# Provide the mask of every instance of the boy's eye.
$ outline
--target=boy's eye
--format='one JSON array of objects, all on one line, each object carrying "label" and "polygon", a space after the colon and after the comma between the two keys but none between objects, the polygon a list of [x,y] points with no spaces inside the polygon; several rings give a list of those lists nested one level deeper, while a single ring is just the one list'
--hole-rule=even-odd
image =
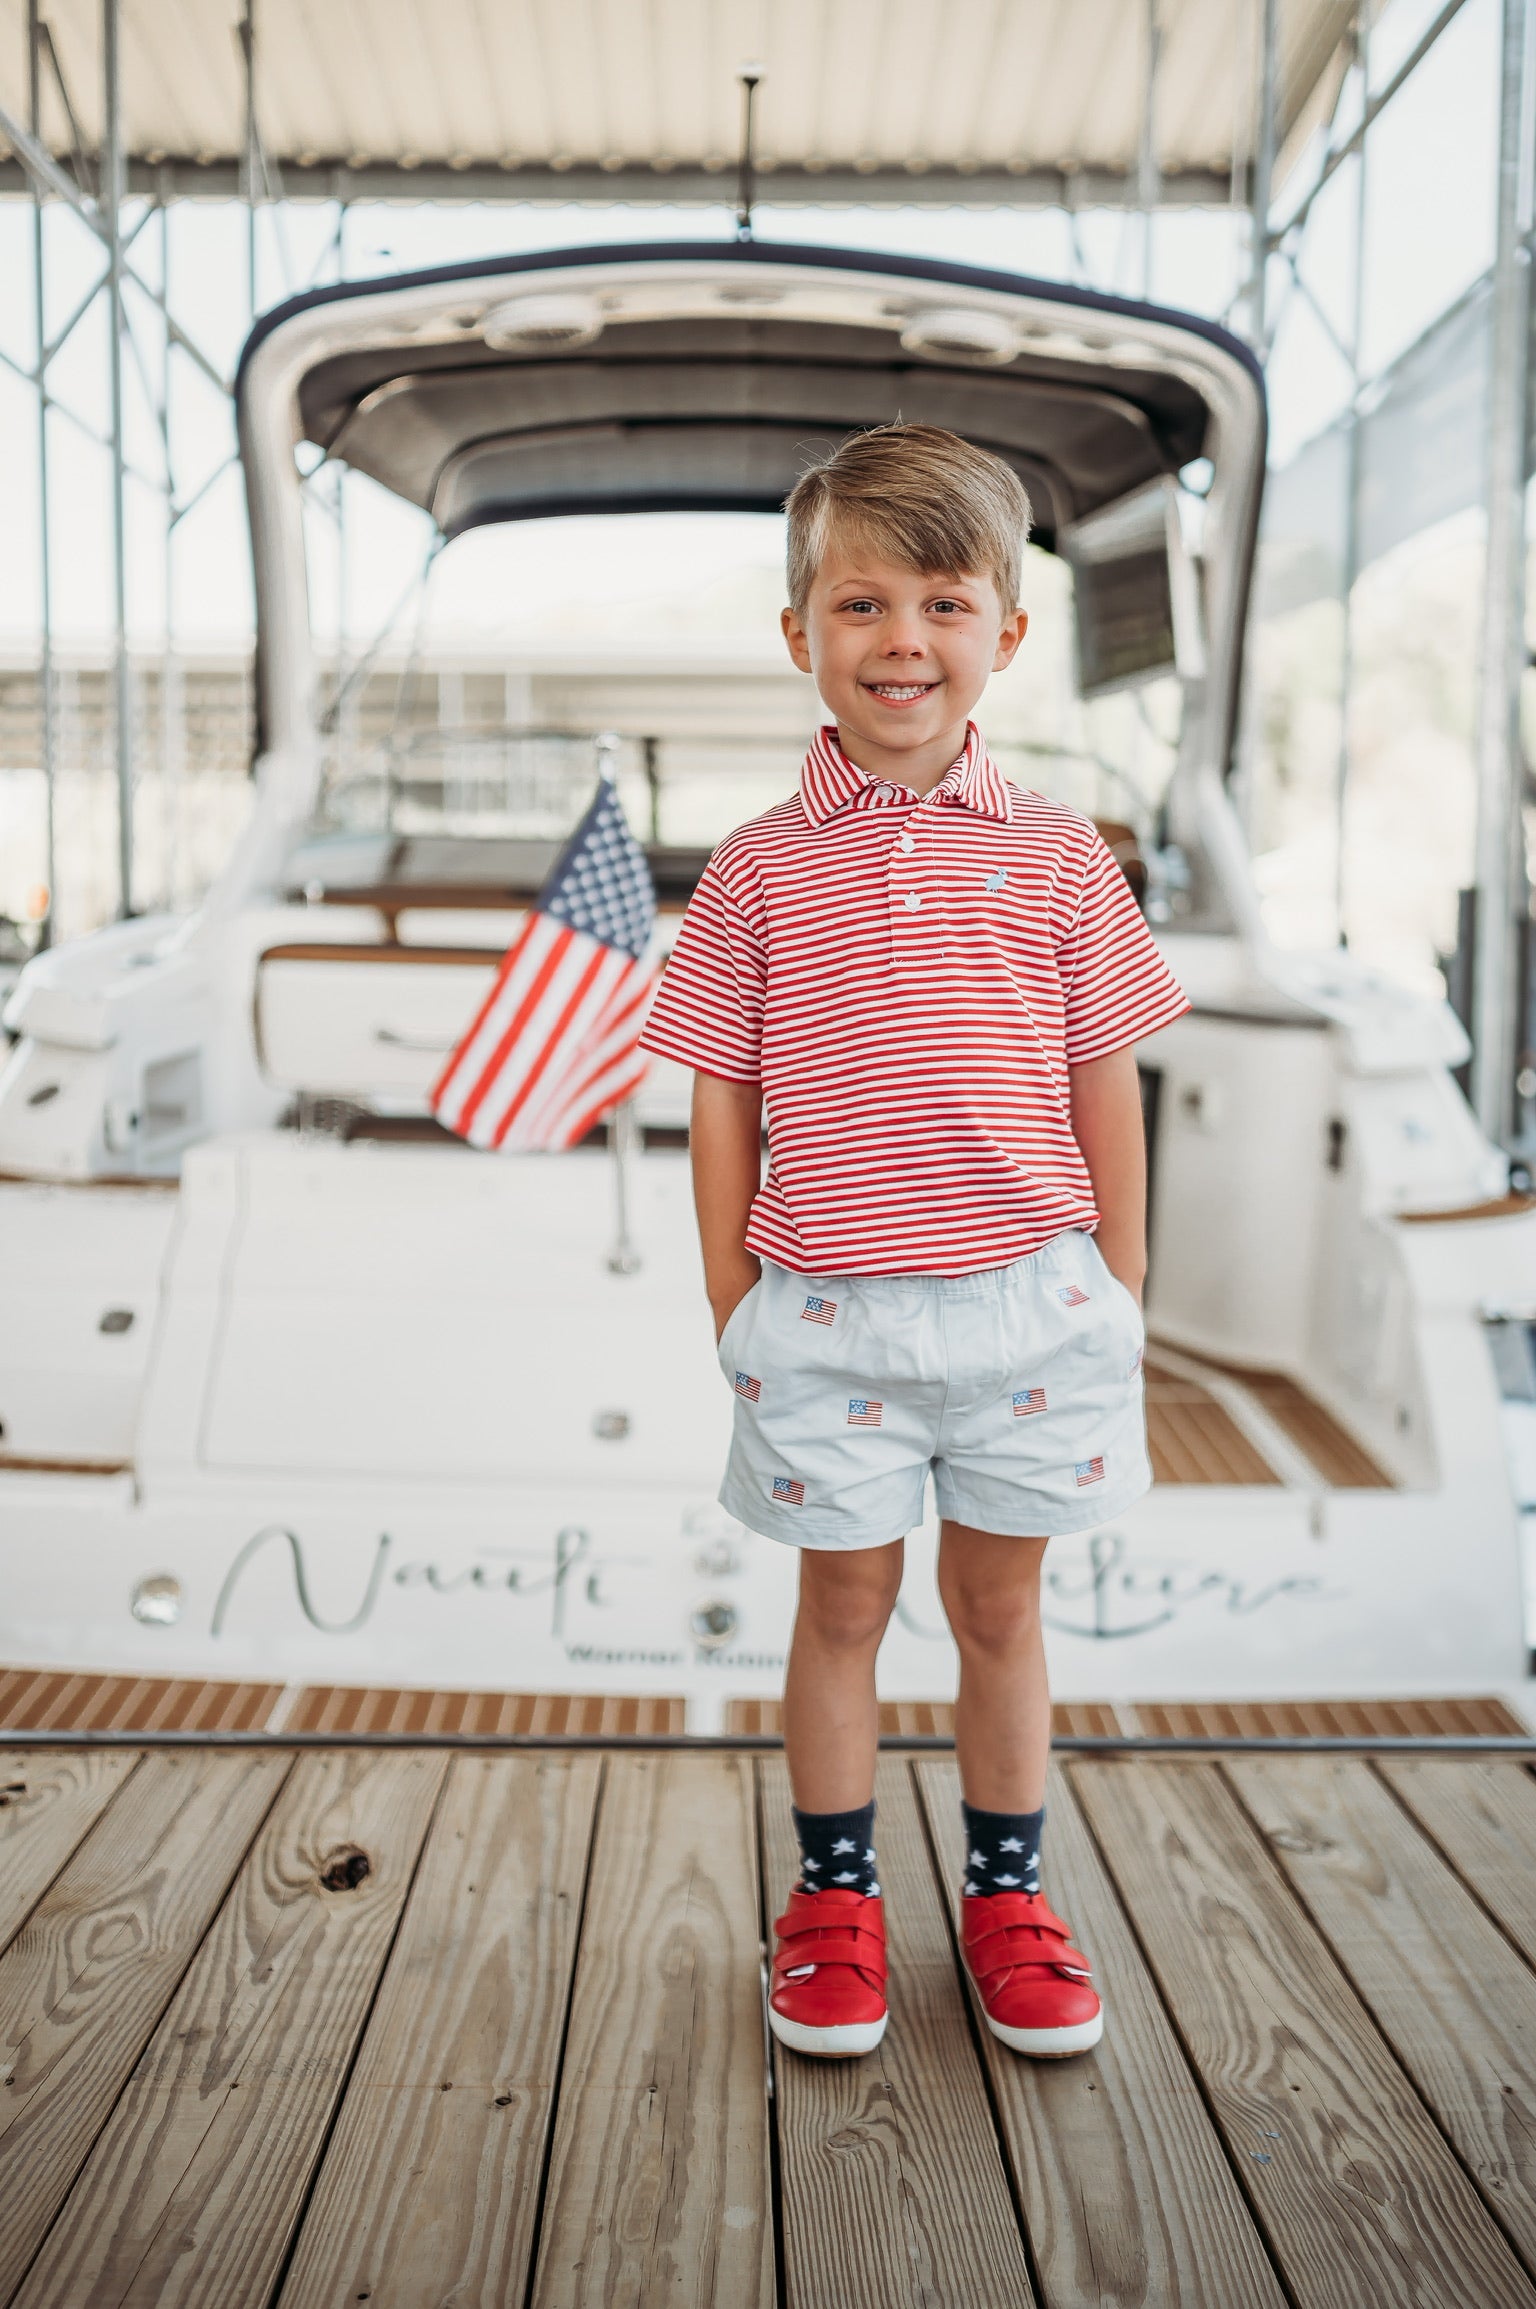
[{"label": "boy's eye", "polygon": [[874,601],[866,597],[858,597],[843,604],[845,610],[864,612],[874,611],[879,607]]}]

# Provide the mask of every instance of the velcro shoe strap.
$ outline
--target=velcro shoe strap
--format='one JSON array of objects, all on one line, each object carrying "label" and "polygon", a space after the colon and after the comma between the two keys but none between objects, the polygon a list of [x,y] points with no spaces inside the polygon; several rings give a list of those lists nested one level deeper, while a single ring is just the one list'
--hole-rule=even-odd
[{"label": "velcro shoe strap", "polygon": [[784,1936],[774,1964],[780,1974],[807,1964],[845,1964],[869,1974],[883,1985],[887,1977],[886,1952],[883,1938],[859,1926],[810,1928]]},{"label": "velcro shoe strap", "polygon": [[966,1950],[973,1972],[979,1977],[1008,1969],[1031,1968],[1061,1971],[1071,1977],[1091,1978],[1091,1967],[1085,1955],[1071,1944],[1065,1933],[1043,1932],[1035,1928],[1015,1924],[999,1926],[970,1938]]}]

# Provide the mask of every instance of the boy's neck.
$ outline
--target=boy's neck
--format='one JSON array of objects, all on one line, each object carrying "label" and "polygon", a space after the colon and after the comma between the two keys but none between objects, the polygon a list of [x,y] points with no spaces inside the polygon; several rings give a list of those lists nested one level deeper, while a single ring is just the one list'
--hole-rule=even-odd
[{"label": "boy's neck", "polygon": [[873,780],[887,780],[907,787],[923,797],[935,790],[965,747],[968,725],[968,716],[938,737],[918,747],[897,749],[879,745],[839,721],[837,725],[838,741],[847,759]]}]

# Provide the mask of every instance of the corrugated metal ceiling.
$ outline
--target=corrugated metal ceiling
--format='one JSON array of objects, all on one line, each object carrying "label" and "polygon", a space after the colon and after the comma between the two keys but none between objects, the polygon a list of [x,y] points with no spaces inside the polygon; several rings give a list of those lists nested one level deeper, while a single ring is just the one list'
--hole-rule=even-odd
[{"label": "corrugated metal ceiling", "polygon": [[[322,0],[256,0],[257,106],[263,144],[293,192],[320,191],[333,170],[465,178],[462,191],[593,195],[607,178],[621,197],[675,198],[709,178],[724,196],[739,137],[738,72],[751,61],[765,70],[758,106],[763,197],[934,197],[942,186],[1040,198],[1047,180],[1065,175],[1108,198],[1136,178],[1146,68],[1147,0]],[[208,190],[223,189],[245,146],[239,0],[122,0],[123,100],[130,150],[141,167],[175,163],[209,171]],[[1169,197],[1217,198],[1246,167],[1255,136],[1259,0],[1162,0],[1155,141]],[[1279,121],[1282,142],[1315,103],[1353,15],[1349,0],[1281,0]],[[84,137],[94,144],[101,128],[100,0],[44,0]],[[26,118],[25,0],[0,0],[0,101]],[[56,152],[70,143],[62,107],[50,96],[44,128]]]}]

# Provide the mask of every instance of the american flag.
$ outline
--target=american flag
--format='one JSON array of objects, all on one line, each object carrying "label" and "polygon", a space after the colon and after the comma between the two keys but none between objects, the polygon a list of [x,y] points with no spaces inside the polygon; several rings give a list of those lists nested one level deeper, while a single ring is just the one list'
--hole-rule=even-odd
[{"label": "american flag", "polygon": [[786,1477],[773,1478],[771,1493],[773,1500],[796,1506],[804,1505],[804,1483]]},{"label": "american flag", "polygon": [[801,1319],[830,1326],[836,1313],[837,1303],[815,1296],[807,1296]]},{"label": "american flag", "polygon": [[1105,1463],[1102,1456],[1097,1456],[1083,1462],[1075,1463],[1075,1474],[1077,1487],[1083,1487],[1103,1480]]},{"label": "american flag", "polygon": [[1041,1387],[1012,1392],[1012,1408],[1014,1417],[1024,1417],[1046,1411],[1046,1391]]},{"label": "american flag", "polygon": [[1063,1304],[1069,1307],[1076,1307],[1088,1302],[1089,1295],[1074,1284],[1057,1289],[1056,1295]]},{"label": "american flag", "polygon": [[647,1065],[636,1042],[656,976],[643,960],[656,916],[654,889],[644,852],[630,831],[611,780],[605,776],[578,827],[566,844],[498,971],[494,984],[431,1093],[432,1111],[447,1127],[476,1146],[493,1150],[570,1147],[642,1082]]},{"label": "american flag", "polygon": [[883,1403],[877,1400],[862,1398],[849,1399],[847,1424],[875,1427],[881,1427],[883,1414]]},{"label": "american flag", "polygon": [[755,1403],[760,1399],[761,1389],[761,1379],[737,1370],[734,1379],[735,1392],[747,1400]]}]

